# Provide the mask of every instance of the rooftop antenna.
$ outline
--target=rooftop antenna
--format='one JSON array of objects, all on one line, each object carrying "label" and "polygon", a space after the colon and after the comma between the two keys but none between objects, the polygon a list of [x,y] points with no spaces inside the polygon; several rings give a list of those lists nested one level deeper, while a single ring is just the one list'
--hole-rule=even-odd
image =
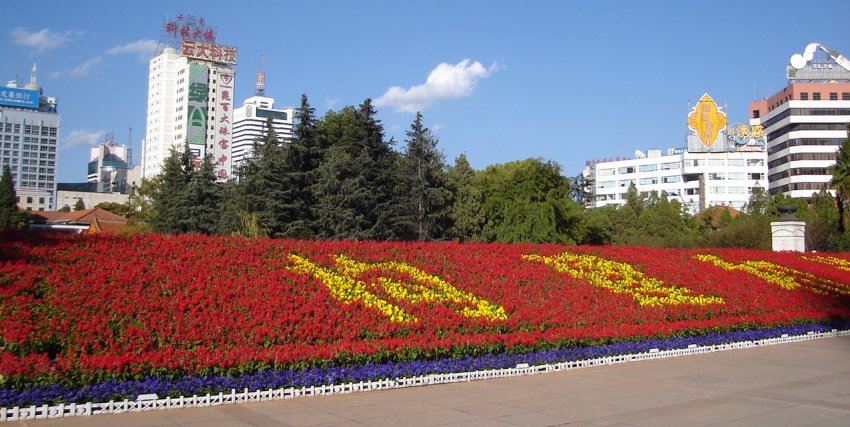
[{"label": "rooftop antenna", "polygon": [[258,71],[256,79],[255,96],[265,96],[265,82],[264,61],[264,57],[261,52],[260,57],[259,71]]}]

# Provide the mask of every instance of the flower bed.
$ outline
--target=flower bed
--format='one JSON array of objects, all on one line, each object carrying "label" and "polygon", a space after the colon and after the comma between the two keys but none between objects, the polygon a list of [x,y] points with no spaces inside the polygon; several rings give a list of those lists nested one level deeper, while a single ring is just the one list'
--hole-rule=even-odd
[{"label": "flower bed", "polygon": [[221,237],[140,235],[128,236],[25,235],[5,232],[0,249],[0,406],[119,399],[147,393],[173,395],[235,389],[263,389],[484,368],[510,366],[513,362],[535,363],[559,352],[629,352],[656,339],[711,339],[713,333],[758,333],[780,325],[817,324],[830,328],[850,317],[850,282],[847,277],[848,254],[805,254],[731,250],[663,250],[642,248],[438,243],[319,242]]}]

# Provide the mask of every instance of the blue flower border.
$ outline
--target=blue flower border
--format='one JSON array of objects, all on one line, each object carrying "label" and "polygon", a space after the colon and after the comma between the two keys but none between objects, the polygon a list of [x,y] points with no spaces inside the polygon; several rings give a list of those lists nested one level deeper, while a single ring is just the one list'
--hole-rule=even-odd
[{"label": "blue flower border", "polygon": [[127,398],[134,400],[141,394],[156,394],[160,396],[188,396],[242,390],[262,390],[303,387],[439,374],[509,368],[522,364],[532,366],[648,352],[652,349],[665,350],[684,349],[691,345],[706,346],[806,334],[810,332],[828,332],[834,330],[850,330],[850,320],[832,323],[804,324],[693,336],[621,342],[603,346],[534,351],[526,353],[505,353],[427,361],[395,362],[349,366],[312,367],[303,369],[269,370],[237,376],[223,376],[213,375],[197,377],[167,378],[149,376],[141,380],[121,381],[111,380],[79,388],[71,388],[58,384],[35,386],[26,389],[0,388],[0,407],[6,407],[66,403],[105,402]]}]

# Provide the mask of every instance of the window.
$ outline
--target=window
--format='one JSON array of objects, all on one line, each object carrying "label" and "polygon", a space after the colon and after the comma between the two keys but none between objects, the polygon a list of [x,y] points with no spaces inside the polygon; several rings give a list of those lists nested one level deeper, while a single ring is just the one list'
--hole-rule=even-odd
[{"label": "window", "polygon": [[842,100],[850,100],[850,92],[842,92]]},{"label": "window", "polygon": [[647,165],[643,165],[639,166],[639,171],[642,172],[656,171],[657,169],[657,164],[651,164]]},{"label": "window", "polygon": [[597,176],[606,176],[613,175],[615,174],[615,170],[613,168],[609,168],[607,169],[599,169],[597,172]]},{"label": "window", "polygon": [[679,182],[681,181],[681,177],[677,175],[673,175],[675,176],[670,176],[662,177],[661,180],[662,183],[672,183]]},{"label": "window", "polygon": [[829,99],[834,101],[837,100],[838,100],[838,94],[833,92],[829,94]]},{"label": "window", "polygon": [[747,159],[747,166],[762,166],[765,164],[764,163],[763,159]]},{"label": "window", "polygon": [[746,174],[742,172],[731,172],[727,174],[728,180],[742,180],[746,179]]},{"label": "window", "polygon": [[729,167],[730,166],[744,166],[744,159],[728,159],[727,163]]},{"label": "window", "polygon": [[709,173],[708,175],[708,179],[711,180],[724,180],[725,178],[725,174],[723,173],[718,173],[714,172],[716,173]]},{"label": "window", "polygon": [[667,163],[663,163],[660,165],[660,169],[663,170],[670,170],[679,169],[679,162],[671,162]]},{"label": "window", "polygon": [[729,187],[728,189],[728,193],[731,194],[743,194],[746,192],[745,191],[744,187]]},{"label": "window", "polygon": [[614,181],[602,181],[598,183],[598,188],[613,188],[614,186]]},{"label": "window", "polygon": [[726,188],[722,187],[709,187],[709,194],[725,194],[726,192]]},{"label": "window", "polygon": [[801,92],[800,97],[801,100],[808,100],[809,98],[809,94],[806,92]]},{"label": "window", "polygon": [[821,100],[821,94],[819,93],[813,93],[813,100]]},{"label": "window", "polygon": [[749,178],[753,180],[759,180],[763,179],[763,174],[761,173],[751,173],[750,175],[749,173]]},{"label": "window", "polygon": [[632,166],[628,167],[620,167],[618,173],[623,174],[628,174],[633,173],[635,172],[635,168]]},{"label": "window", "polygon": [[642,178],[639,180],[639,184],[642,185],[654,185],[658,183],[658,178],[656,177],[652,177],[650,178]]},{"label": "window", "polygon": [[627,180],[623,180],[619,181],[619,186],[622,187],[629,187],[633,182],[634,184],[635,180],[631,179]]}]

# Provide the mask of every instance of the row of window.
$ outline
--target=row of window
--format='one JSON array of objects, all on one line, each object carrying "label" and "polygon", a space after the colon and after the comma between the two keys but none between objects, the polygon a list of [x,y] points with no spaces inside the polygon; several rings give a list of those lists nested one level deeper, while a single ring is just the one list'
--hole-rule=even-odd
[{"label": "row of window", "polygon": [[844,139],[836,138],[798,138],[796,139],[789,139],[779,144],[773,146],[768,149],[768,154],[771,155],[779,152],[789,147],[798,146],[840,146]]},{"label": "row of window", "polygon": [[[58,127],[45,126],[23,125],[24,135],[39,135],[47,137],[57,137]],[[21,124],[13,123],[5,123],[5,126],[0,127],[0,130],[4,131],[7,133],[20,133],[21,129]]]},{"label": "row of window", "polygon": [[818,182],[802,182],[798,183],[792,183],[778,187],[770,191],[787,192],[797,190],[810,190],[813,192],[819,191],[823,188],[828,188],[826,183]]},{"label": "row of window", "polygon": [[793,131],[816,130],[846,130],[846,123],[793,123],[785,126],[775,131],[768,134],[768,141],[773,141],[786,134]]},{"label": "row of window", "polygon": [[[831,92],[828,94],[829,100],[835,101],[838,100],[838,96],[839,96],[837,92]],[[800,100],[809,100],[809,92],[800,92]],[[812,92],[812,100],[821,100],[821,92]],[[841,100],[850,100],[850,92],[841,92]]]},{"label": "row of window", "polygon": [[837,153],[795,153],[777,159],[768,163],[768,167],[773,168],[792,161],[815,160],[835,161],[836,159]]},{"label": "row of window", "polygon": [[772,182],[788,177],[792,176],[809,175],[819,175],[821,176],[830,175],[828,168],[792,168],[785,171],[780,172],[769,176],[769,180]]},{"label": "row of window", "polygon": [[790,116],[846,116],[850,115],[850,109],[832,108],[791,108],[785,110],[763,123],[764,128],[769,128],[779,121]]}]

